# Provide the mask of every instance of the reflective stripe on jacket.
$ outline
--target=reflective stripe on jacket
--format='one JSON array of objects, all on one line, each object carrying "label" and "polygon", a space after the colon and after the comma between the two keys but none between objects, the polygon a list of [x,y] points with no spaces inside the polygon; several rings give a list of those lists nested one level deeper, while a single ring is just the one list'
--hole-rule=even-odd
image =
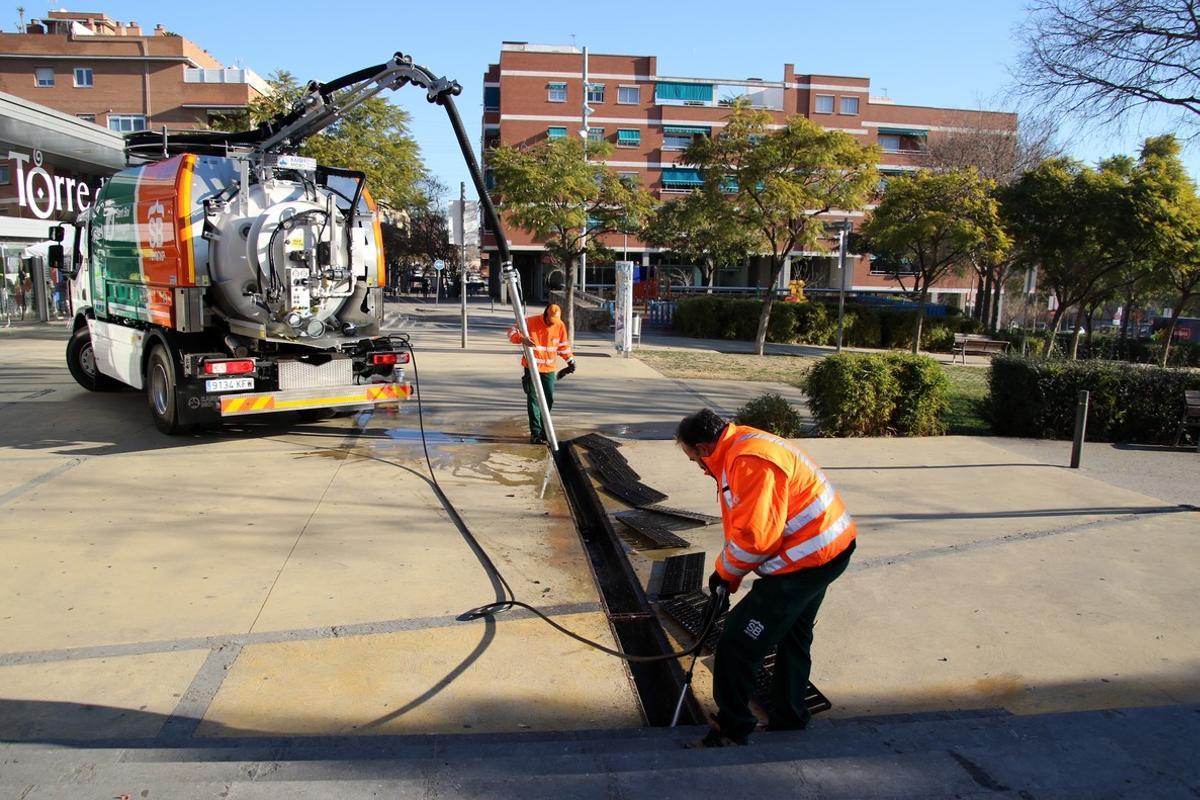
[{"label": "reflective stripe on jacket", "polygon": [[[526,317],[526,325],[534,344],[532,348],[539,373],[554,372],[557,356],[567,361],[573,357],[564,323],[559,318],[547,325],[542,315]],[[508,331],[508,339],[515,344],[521,344],[521,334],[515,323]],[[522,367],[529,367],[526,358],[522,355]]]},{"label": "reflective stripe on jacket", "polygon": [[736,590],[743,576],[753,570],[761,576],[778,575],[823,565],[843,553],[856,538],[856,526],[838,494],[823,473],[805,453],[785,440],[754,428],[730,424],[725,428],[711,456],[703,460],[717,481],[726,544],[716,562],[716,570]]}]

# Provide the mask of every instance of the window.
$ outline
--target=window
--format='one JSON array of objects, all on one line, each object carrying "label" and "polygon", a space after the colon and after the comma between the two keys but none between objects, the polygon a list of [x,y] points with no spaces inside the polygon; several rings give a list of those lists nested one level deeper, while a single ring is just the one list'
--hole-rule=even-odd
[{"label": "window", "polygon": [[565,126],[552,126],[547,129],[547,135],[549,139],[554,140],[567,138],[567,130]]},{"label": "window", "polygon": [[552,82],[548,84],[548,101],[551,102],[565,103],[567,100],[567,84],[564,82]]},{"label": "window", "polygon": [[[484,178],[485,188],[489,191],[493,190],[495,187],[494,169],[488,168],[484,170]],[[488,215],[485,214],[485,220]]]},{"label": "window", "polygon": [[500,106],[500,88],[495,86],[484,86],[484,110],[499,110]]},{"label": "window", "polygon": [[8,163],[0,164],[0,185],[7,185],[11,182],[10,167]]},{"label": "window", "polygon": [[108,114],[108,126],[110,130],[123,133],[126,132],[133,132],[146,130],[146,119],[144,115],[121,114]]},{"label": "window", "polygon": [[618,104],[640,104],[640,87],[636,86],[619,86],[617,100]]},{"label": "window", "polygon": [[592,142],[599,142],[604,140],[604,133],[605,129],[601,127],[588,127],[588,140]]},{"label": "window", "polygon": [[711,134],[711,128],[691,127],[679,127],[665,126],[663,150],[682,150],[691,145],[694,136],[701,135],[707,136]]},{"label": "window", "polygon": [[45,67],[40,67],[35,69],[36,86],[45,88],[54,87],[55,81],[53,68]]},{"label": "window", "polygon": [[89,113],[81,113],[74,115],[80,120],[88,122],[95,123],[96,119],[96,115]]},{"label": "window", "polygon": [[74,68],[74,86],[77,88],[91,88],[93,85],[93,72],[92,68]]},{"label": "window", "polygon": [[815,112],[822,114],[832,114],[834,111],[834,96],[830,95],[815,95]]},{"label": "window", "polygon": [[923,152],[926,148],[927,131],[914,129],[880,128],[878,138],[878,143],[882,150],[889,152],[897,152],[918,153]]},{"label": "window", "polygon": [[840,98],[840,114],[847,115],[857,115],[859,111],[859,98],[851,96],[844,96]]},{"label": "window", "polygon": [[605,84],[589,84],[587,94],[587,103],[603,103],[605,100]]},{"label": "window", "polygon": [[617,147],[629,147],[633,148],[640,147],[640,130],[634,129],[618,129],[617,134]]},{"label": "window", "polygon": [[641,179],[638,172],[618,172],[618,178],[626,186],[631,187],[640,185]]}]

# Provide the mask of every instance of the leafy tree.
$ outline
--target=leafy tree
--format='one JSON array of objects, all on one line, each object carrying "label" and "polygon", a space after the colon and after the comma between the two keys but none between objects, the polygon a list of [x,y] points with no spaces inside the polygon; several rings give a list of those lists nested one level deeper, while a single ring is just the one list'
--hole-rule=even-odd
[{"label": "leafy tree", "polygon": [[[825,130],[803,116],[793,116],[782,129],[771,130],[772,116],[765,110],[752,108],[745,100],[736,100],[720,136],[695,138],[683,157],[683,162],[700,168],[708,193],[724,194],[732,217],[740,227],[754,232],[770,261],[770,286],[774,286],[791,252],[819,248],[826,228],[822,215],[835,209],[850,211],[863,207],[877,182],[878,148],[863,145],[844,132]],[[767,292],[756,334],[756,352],[762,355],[775,293]]]},{"label": "leafy tree", "polygon": [[421,198],[406,209],[407,220],[405,226],[383,226],[384,248],[390,261],[407,267],[420,266],[427,272],[431,269],[434,261],[439,259],[458,268],[459,248],[449,243],[449,226],[445,211],[445,201],[448,196],[448,188],[436,178],[427,176],[417,185]]},{"label": "leafy tree", "polygon": [[864,245],[873,252],[877,251],[897,264],[894,275],[903,287],[906,276],[914,280],[911,291],[918,304],[914,325],[912,352],[918,353],[928,290],[932,285],[953,272],[962,273],[975,260],[989,262],[1001,259],[1011,243],[1000,225],[999,205],[991,194],[995,183],[980,176],[974,168],[946,172],[921,172],[890,179],[881,201],[862,230]]},{"label": "leafy tree", "polygon": [[1142,150],[1134,184],[1139,215],[1149,226],[1148,250],[1157,283],[1172,293],[1172,316],[1165,333],[1164,346],[1161,355],[1161,366],[1167,365],[1173,335],[1179,318],[1193,297],[1200,289],[1200,200],[1197,196],[1196,187],[1181,163],[1179,144],[1173,136],[1168,135],[1147,139]]},{"label": "leafy tree", "polygon": [[[530,232],[544,243],[547,253],[565,272],[566,322],[570,336],[574,337],[574,304],[575,266],[584,253],[599,259],[608,254],[601,240],[601,234],[620,231],[645,215],[651,206],[651,197],[641,187],[623,182],[615,172],[601,161],[611,151],[611,145],[603,142],[587,142],[570,137],[545,141],[528,148],[500,147],[488,152],[496,183],[495,195],[505,215],[517,226]],[[585,161],[585,148],[588,156],[594,160]]]},{"label": "leafy tree", "polygon": [[[1051,156],[1062,154],[1055,140],[1056,129],[1052,121],[1045,117],[1022,116],[1015,127],[1000,130],[988,117],[990,113],[980,111],[976,121],[968,121],[964,126],[941,134],[931,139],[925,154],[925,163],[935,171],[957,170],[972,167],[998,187],[1007,185]],[[1016,273],[1019,257],[1015,249],[1009,248],[1001,253],[999,258],[976,258],[972,261],[979,281],[973,316],[994,332],[1000,325],[1000,291]]]},{"label": "leafy tree", "polygon": [[[418,146],[408,132],[409,114],[379,97],[373,97],[349,111],[346,115],[320,133],[308,138],[301,146],[299,154],[317,159],[320,164],[358,170],[366,174],[368,187],[374,198],[399,209],[421,203],[421,196],[418,184],[425,174]],[[290,72],[281,70],[274,73],[266,80],[272,91],[250,105],[251,124],[260,124],[290,110],[305,92]]]},{"label": "leafy tree", "polygon": [[[1041,280],[1058,300],[1043,353],[1048,356],[1065,312],[1074,306],[1082,310],[1104,284],[1139,260],[1136,255],[1141,226],[1136,215],[1132,186],[1134,163],[1128,158],[1107,159],[1094,170],[1070,158],[1050,158],[1001,191],[1002,214],[1025,266],[1039,266]],[[1078,341],[1078,325],[1072,344],[1072,358]]]},{"label": "leafy tree", "polygon": [[700,189],[680,198],[670,200],[658,206],[650,216],[641,236],[650,245],[664,248],[676,254],[689,263],[700,265],[702,282],[710,288],[714,286],[717,270],[722,266],[739,261],[759,246],[755,232],[741,225],[731,207],[720,194],[706,189]]},{"label": "leafy tree", "polygon": [[1175,114],[1191,127],[1200,122],[1200,74],[1195,67],[1200,61],[1200,4],[1195,0],[1036,0],[1030,5],[1021,36],[1025,50],[1016,72],[1020,90],[1046,107],[1059,108],[1065,114],[1113,121],[1132,111],[1160,108]]}]

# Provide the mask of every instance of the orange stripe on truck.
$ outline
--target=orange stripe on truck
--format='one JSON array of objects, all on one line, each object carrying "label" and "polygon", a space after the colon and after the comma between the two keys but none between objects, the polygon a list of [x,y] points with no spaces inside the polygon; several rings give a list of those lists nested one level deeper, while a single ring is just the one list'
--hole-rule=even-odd
[{"label": "orange stripe on truck", "polygon": [[373,230],[376,248],[377,268],[377,285],[381,287],[385,286],[387,282],[386,265],[384,256],[383,241],[379,212],[368,189],[364,188],[363,196],[366,205],[373,215]]},{"label": "orange stripe on truck", "polygon": [[193,248],[191,219],[192,215],[191,200],[193,174],[197,159],[196,155],[188,154],[183,157],[177,180],[179,203],[177,210],[177,226],[180,254],[183,260],[187,279],[187,286],[195,285],[196,277],[195,257]]}]

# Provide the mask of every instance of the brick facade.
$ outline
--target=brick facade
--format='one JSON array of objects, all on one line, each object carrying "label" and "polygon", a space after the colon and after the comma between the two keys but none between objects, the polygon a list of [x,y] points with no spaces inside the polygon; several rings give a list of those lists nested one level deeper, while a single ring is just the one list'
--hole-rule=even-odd
[{"label": "brick facade", "polygon": [[[1015,130],[1016,114],[899,105],[886,98],[872,97],[869,78],[795,73],[793,65],[784,63],[781,81],[659,76],[657,57],[588,54],[588,83],[603,86],[603,96],[590,100],[589,128],[603,128],[603,138],[615,146],[607,162],[615,171],[633,174],[658,199],[668,199],[688,190],[684,186],[664,182],[664,170],[677,169],[684,139],[670,136],[670,128],[699,128],[718,133],[729,111],[728,100],[743,94],[770,111],[777,125],[800,113],[826,128],[841,130],[884,148],[879,168],[885,175],[921,168],[927,141],[954,129]],[[582,128],[583,53],[572,47],[504,43],[498,64],[490,65],[484,76],[483,148],[494,146],[534,145],[553,134],[577,136]],[[836,285],[839,276],[834,259],[824,254],[793,253],[793,273],[815,287]],[[522,229],[506,227],[519,266],[537,297],[539,280],[526,275],[530,270],[544,275],[540,244]],[[871,273],[868,258],[852,258],[853,288],[897,291],[896,281]],[[722,273],[720,282],[725,285],[762,285],[769,277],[762,259],[752,259],[751,263]],[[974,287],[970,278],[951,278],[934,288],[948,300],[962,304]],[[632,239],[627,241],[630,259],[654,267],[665,256]],[[656,99],[657,84],[674,84],[684,99]],[[834,212],[828,215],[831,221],[850,218],[857,226],[864,212]],[[604,244],[620,253],[626,241],[610,234]]]}]

